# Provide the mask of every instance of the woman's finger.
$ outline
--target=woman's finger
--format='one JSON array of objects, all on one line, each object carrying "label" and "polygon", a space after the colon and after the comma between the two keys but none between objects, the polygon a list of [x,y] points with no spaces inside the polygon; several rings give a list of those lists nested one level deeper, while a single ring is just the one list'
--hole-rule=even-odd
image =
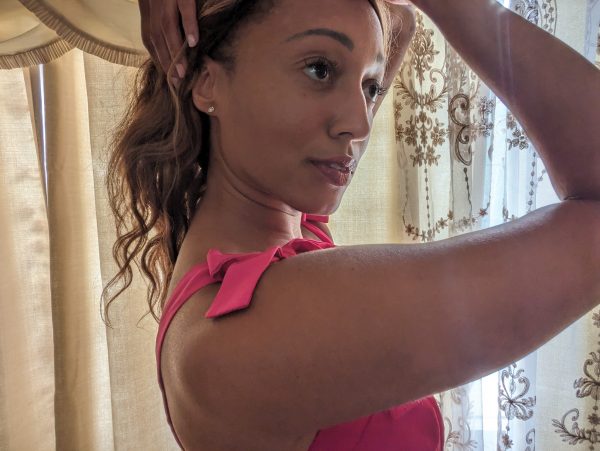
[{"label": "woman's finger", "polygon": [[150,1],[149,10],[150,36],[154,49],[156,55],[163,70],[166,75],[171,63],[171,59],[162,29],[161,23],[163,0]]},{"label": "woman's finger", "polygon": [[193,47],[197,44],[199,37],[198,25],[196,11],[196,0],[178,0],[177,2],[181,16],[184,32],[187,40],[190,47]]},{"label": "woman's finger", "polygon": [[150,15],[150,6],[148,0],[139,0],[138,2],[140,11],[141,25],[141,30],[142,40],[145,47],[149,53],[152,59],[156,61],[157,56],[155,53],[155,49],[151,38]]},{"label": "woman's finger", "polygon": [[172,62],[176,64],[176,72],[180,78],[183,78],[185,73],[185,67],[182,61],[175,61],[176,56],[183,44],[183,39],[180,32],[179,23],[180,16],[179,15],[178,5],[176,0],[163,0],[163,9],[160,23],[162,32],[169,54],[169,64]]}]

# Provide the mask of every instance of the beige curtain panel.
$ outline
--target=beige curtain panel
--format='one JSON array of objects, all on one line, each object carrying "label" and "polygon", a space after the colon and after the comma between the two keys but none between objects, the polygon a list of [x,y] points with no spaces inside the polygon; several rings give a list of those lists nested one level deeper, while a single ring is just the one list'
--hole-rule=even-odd
[{"label": "beige curtain panel", "polygon": [[1,0],[0,5],[0,69],[9,69],[30,66],[49,62],[59,57],[74,47],[113,63],[128,66],[139,66],[148,55],[142,43],[138,3],[132,0]]}]

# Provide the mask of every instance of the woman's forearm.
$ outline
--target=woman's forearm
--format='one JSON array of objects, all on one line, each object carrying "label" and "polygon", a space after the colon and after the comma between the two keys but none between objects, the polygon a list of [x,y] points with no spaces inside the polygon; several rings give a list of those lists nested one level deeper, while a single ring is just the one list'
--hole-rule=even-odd
[{"label": "woman's forearm", "polygon": [[561,198],[574,197],[600,201],[600,71],[564,43],[504,7],[494,0],[416,0],[412,2],[431,18],[451,45],[480,77],[510,109],[521,123],[540,154],[556,191]]}]

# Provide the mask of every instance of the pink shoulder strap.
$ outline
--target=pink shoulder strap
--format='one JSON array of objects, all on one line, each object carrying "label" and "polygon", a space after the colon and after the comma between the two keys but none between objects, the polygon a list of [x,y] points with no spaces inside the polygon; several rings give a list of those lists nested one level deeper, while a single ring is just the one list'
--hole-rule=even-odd
[{"label": "pink shoulder strap", "polygon": [[181,306],[197,291],[206,285],[218,282],[222,282],[221,286],[210,307],[205,314],[205,318],[213,318],[248,307],[251,301],[253,292],[262,274],[271,262],[280,260],[306,251],[336,247],[332,241],[318,241],[307,239],[295,239],[282,246],[273,246],[261,252],[237,254],[233,253],[225,254],[216,249],[209,249],[207,256],[207,261],[191,268],[180,280],[166,304],[161,319],[157,336],[157,355],[167,329],[172,319]]},{"label": "pink shoulder strap", "polygon": [[273,246],[262,252],[246,254],[224,254],[216,249],[212,249],[208,252],[207,259],[208,270],[211,277],[214,281],[222,281],[222,284],[210,307],[205,314],[205,318],[214,318],[238,310],[247,308],[250,304],[254,290],[262,274],[271,263],[303,252],[334,247],[332,242],[321,242],[305,239],[295,239],[282,246]]},{"label": "pink shoulder strap", "polygon": [[214,281],[222,281],[222,284],[210,307],[205,314],[205,318],[212,318],[227,314],[233,311],[245,308],[249,305],[255,288],[261,275],[272,261],[278,249],[277,247],[272,247],[263,252],[247,254],[224,254],[214,248],[208,252],[207,259],[208,270],[211,277]]},{"label": "pink shoulder strap", "polygon": [[333,244],[332,239],[319,227],[308,221],[312,221],[324,223],[329,223],[329,216],[325,215],[315,215],[303,213],[301,220],[302,225],[308,229],[313,233],[320,239],[325,242]]}]

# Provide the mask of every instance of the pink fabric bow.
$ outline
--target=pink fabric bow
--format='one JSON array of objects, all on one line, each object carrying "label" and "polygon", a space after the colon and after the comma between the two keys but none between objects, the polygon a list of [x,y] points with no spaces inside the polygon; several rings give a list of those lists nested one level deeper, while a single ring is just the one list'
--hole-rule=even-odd
[{"label": "pink fabric bow", "polygon": [[291,241],[282,246],[273,246],[262,252],[238,254],[225,254],[216,249],[209,250],[207,257],[208,270],[211,277],[215,282],[223,282],[210,307],[205,314],[205,318],[214,318],[238,310],[247,308],[250,304],[254,290],[262,274],[273,261],[278,261],[304,252],[336,247],[332,244],[308,239],[298,238]]}]

